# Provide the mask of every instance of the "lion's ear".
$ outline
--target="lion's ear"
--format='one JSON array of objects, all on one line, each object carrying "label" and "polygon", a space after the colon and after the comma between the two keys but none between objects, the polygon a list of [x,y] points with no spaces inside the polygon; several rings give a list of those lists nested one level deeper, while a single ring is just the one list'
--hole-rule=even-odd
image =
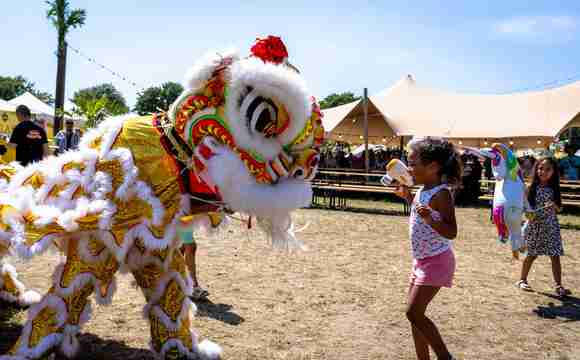
[{"label": "lion's ear", "polygon": [[184,86],[186,90],[195,91],[203,87],[207,81],[212,77],[214,73],[222,68],[226,68],[234,62],[239,60],[239,56],[237,50],[233,49],[228,49],[221,51],[209,51],[193,66],[189,70],[186,74],[184,81]]}]

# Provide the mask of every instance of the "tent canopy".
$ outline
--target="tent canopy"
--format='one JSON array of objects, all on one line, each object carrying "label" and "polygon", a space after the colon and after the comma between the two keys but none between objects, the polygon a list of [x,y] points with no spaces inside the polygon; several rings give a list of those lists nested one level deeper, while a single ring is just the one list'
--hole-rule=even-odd
[{"label": "tent canopy", "polygon": [[[547,90],[500,95],[458,94],[426,87],[418,86],[411,75],[407,75],[391,87],[369,98],[369,135],[390,136],[439,136],[455,139],[462,139],[468,143],[484,143],[483,139],[512,139],[517,138],[528,144],[545,144],[566,129],[573,126],[580,126],[580,81]],[[362,100],[325,110],[323,124],[332,137],[336,137],[337,132],[353,132],[358,137],[364,133],[362,126]],[[383,124],[371,130],[374,123]],[[357,122],[361,126],[346,126]]]},{"label": "tent canopy", "polygon": [[[363,141],[360,137],[364,135],[364,111],[362,99],[351,103],[328,109],[323,110],[324,116],[322,121],[329,138],[342,140],[354,143],[360,143]],[[379,110],[370,99],[368,105],[368,121],[369,141],[374,143],[387,142],[392,140],[394,133],[393,129],[389,126],[380,110]]]},{"label": "tent canopy", "polygon": [[9,102],[2,99],[0,99],[0,111],[9,112],[14,112],[16,108],[17,107],[13,105],[9,103]]},{"label": "tent canopy", "polygon": [[54,109],[50,106],[46,104],[32,94],[27,92],[9,101],[9,103],[15,106],[22,105],[26,105],[30,109],[32,113],[45,115],[50,116],[54,116]]},{"label": "tent canopy", "polygon": [[580,81],[560,87],[541,91],[516,93],[504,95],[485,95],[459,94],[418,86],[410,74],[381,94],[370,98],[384,115],[391,126],[401,135],[423,135],[443,136],[451,138],[476,138],[555,137],[580,113]]}]

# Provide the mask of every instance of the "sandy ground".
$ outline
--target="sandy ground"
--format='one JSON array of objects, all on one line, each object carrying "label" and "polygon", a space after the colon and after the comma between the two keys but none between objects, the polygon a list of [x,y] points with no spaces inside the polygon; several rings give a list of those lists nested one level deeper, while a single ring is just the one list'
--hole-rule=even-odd
[{"label": "sandy ground", "polygon": [[[263,237],[254,229],[248,231],[245,225],[233,221],[219,237],[200,239],[199,268],[201,281],[211,292],[211,303],[201,304],[194,324],[202,338],[208,338],[224,346],[224,359],[260,359],[293,360],[322,359],[415,359],[408,321],[404,315],[411,259],[408,244],[407,217],[376,215],[320,210],[300,210],[295,217],[298,226],[310,224],[299,236],[309,245],[309,251],[291,255],[271,250]],[[429,314],[439,327],[451,350],[461,359],[570,359],[580,359],[580,299],[573,297],[563,300],[553,297],[551,271],[548,259],[538,259],[529,279],[536,292],[523,294],[513,284],[518,279],[521,263],[512,261],[508,249],[496,243],[488,211],[481,209],[458,209],[460,233],[455,245],[458,263],[455,288],[442,290],[430,308]],[[82,359],[153,359],[148,349],[149,329],[141,314],[144,300],[140,292],[132,287],[130,275],[119,275],[119,288],[110,307],[95,307],[93,318],[85,327],[82,334]],[[568,216],[560,219],[570,229],[562,231],[567,255],[563,259],[564,284],[580,294],[580,218]],[[57,255],[44,255],[27,263],[15,262],[21,278],[28,286],[44,291],[49,287],[49,275],[60,260]],[[0,315],[0,353],[4,353],[16,339],[26,314],[12,310],[3,305]]]}]

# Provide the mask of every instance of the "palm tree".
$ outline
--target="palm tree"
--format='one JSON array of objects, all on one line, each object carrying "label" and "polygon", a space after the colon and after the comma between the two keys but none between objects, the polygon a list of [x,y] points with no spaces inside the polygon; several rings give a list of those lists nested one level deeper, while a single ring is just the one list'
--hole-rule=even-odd
[{"label": "palm tree", "polygon": [[86,12],[84,9],[70,9],[69,1],[65,0],[45,1],[49,7],[47,11],[47,17],[56,29],[58,36],[58,46],[57,55],[58,59],[56,83],[54,128],[53,129],[55,135],[61,129],[62,123],[62,116],[64,108],[65,88],[66,61],[67,51],[66,36],[69,31],[74,28],[78,28],[85,24]]}]

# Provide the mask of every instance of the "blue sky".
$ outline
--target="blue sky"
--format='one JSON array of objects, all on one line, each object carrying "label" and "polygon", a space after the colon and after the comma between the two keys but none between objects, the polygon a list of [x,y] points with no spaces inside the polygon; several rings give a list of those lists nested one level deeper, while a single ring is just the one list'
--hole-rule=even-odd
[{"label": "blue sky", "polygon": [[[301,69],[314,95],[322,98],[332,92],[351,91],[361,94],[363,87],[368,87],[371,94],[381,91],[408,73],[413,75],[419,84],[458,92],[501,93],[533,87],[552,81],[580,75],[580,2],[576,1],[388,1],[241,1],[121,0],[71,0],[72,6],[87,9],[86,26],[69,34],[69,44],[142,86],[157,85],[165,81],[180,81],[188,67],[206,50],[235,46],[245,55],[256,36],[272,34],[282,36],[290,52],[290,61]],[[41,0],[18,0],[4,3],[0,29],[1,37],[0,76],[22,75],[35,82],[41,90],[53,92],[56,68],[56,33],[45,17],[46,4]],[[130,104],[134,104],[137,89],[69,51],[67,79],[67,98],[71,97],[75,90],[105,82],[112,82],[124,95]]]}]

